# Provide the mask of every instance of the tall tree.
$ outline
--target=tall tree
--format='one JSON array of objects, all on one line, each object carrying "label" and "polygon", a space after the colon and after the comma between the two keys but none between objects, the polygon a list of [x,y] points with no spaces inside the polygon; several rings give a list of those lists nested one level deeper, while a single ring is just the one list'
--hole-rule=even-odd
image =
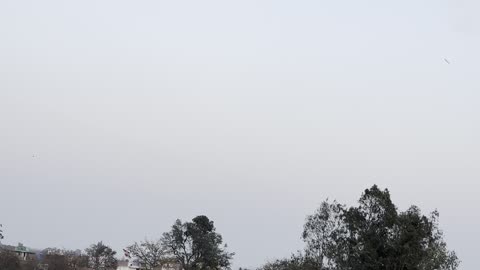
[{"label": "tall tree", "polygon": [[343,206],[335,201],[331,204],[327,200],[321,203],[320,207],[316,210],[314,214],[307,216],[302,235],[303,240],[306,244],[306,256],[311,259],[310,262],[315,262],[317,269],[327,269],[333,265],[331,258],[333,257],[332,251],[334,251],[336,241],[337,233],[341,227],[340,219],[342,212]]},{"label": "tall tree", "polygon": [[324,202],[314,214],[308,217],[304,229],[303,237],[306,243],[306,256],[313,256],[321,265],[320,269],[353,270],[452,270],[457,269],[459,262],[455,252],[448,250],[438,223],[438,211],[428,216],[423,215],[418,207],[413,206],[403,212],[398,212],[392,201],[388,189],[381,190],[375,185],[369,189],[365,190],[360,198],[358,206],[347,208],[336,203],[332,204]]},{"label": "tall tree", "polygon": [[167,250],[181,266],[185,270],[207,270],[230,269],[230,261],[235,253],[226,252],[226,245],[222,245],[223,241],[221,235],[215,231],[214,223],[205,216],[197,216],[190,222],[183,223],[181,220],[177,220],[172,227],[171,231],[163,234],[162,243]]},{"label": "tall tree", "polygon": [[3,234],[3,230],[1,228],[2,228],[2,224],[0,224],[0,240],[2,240],[4,238]]},{"label": "tall tree", "polygon": [[381,269],[386,265],[390,265],[393,257],[391,241],[393,229],[398,217],[397,210],[390,197],[390,193],[387,189],[382,191],[375,184],[372,188],[366,189],[359,200],[359,206],[355,207],[351,207],[345,211],[344,220],[348,229],[346,237],[346,243],[348,248],[347,253],[349,255],[344,263],[348,266],[355,266],[358,270],[377,269]]},{"label": "tall tree", "polygon": [[88,248],[86,249],[86,253],[88,257],[88,264],[91,269],[96,270],[101,270],[116,269],[118,263],[116,257],[115,259],[116,252],[102,242],[98,242],[97,244],[93,244]]},{"label": "tall tree", "polygon": [[127,247],[126,250],[128,254],[127,255],[136,259],[148,270],[153,269],[157,267],[161,267],[167,260],[166,251],[162,244],[160,240],[156,241],[150,241],[146,240],[139,243],[135,242],[134,244]]}]

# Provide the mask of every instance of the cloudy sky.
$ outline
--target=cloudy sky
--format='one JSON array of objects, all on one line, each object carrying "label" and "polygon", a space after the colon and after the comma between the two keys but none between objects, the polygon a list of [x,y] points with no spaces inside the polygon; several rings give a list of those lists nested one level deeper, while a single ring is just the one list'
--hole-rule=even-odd
[{"label": "cloudy sky", "polygon": [[473,0],[328,1],[28,1],[4,0],[0,2],[0,223],[4,223],[5,243],[21,242],[32,247],[84,248],[101,239],[118,250],[135,241],[159,237],[178,218],[186,220],[203,213],[213,220],[235,256],[234,267],[256,267],[268,260],[286,255],[302,247],[300,235],[305,216],[310,213],[328,196],[352,205],[364,189],[375,183],[389,190],[401,210],[414,203],[427,212],[438,209],[449,246],[457,251],[463,262],[461,269],[473,269],[478,267],[480,152],[480,52],[480,5]]}]

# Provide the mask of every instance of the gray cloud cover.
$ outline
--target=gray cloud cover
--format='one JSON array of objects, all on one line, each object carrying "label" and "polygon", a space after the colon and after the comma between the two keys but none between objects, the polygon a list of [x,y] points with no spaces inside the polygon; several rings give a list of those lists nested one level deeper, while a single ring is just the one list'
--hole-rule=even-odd
[{"label": "gray cloud cover", "polygon": [[334,1],[77,1],[7,1],[0,2],[0,222],[4,224],[5,243],[21,242],[36,247],[84,248],[95,241],[104,240],[118,250],[139,239],[159,237],[178,218],[189,219],[198,214],[210,216],[236,256],[234,266],[253,267],[301,248],[300,233],[304,218],[327,197],[353,204],[363,189],[375,183],[390,189],[394,200],[402,208],[417,203],[424,211],[440,210],[443,228],[450,247],[456,250],[463,262],[461,269],[475,269],[480,220],[478,191],[480,145],[478,64],[480,60],[479,4],[473,1]]}]

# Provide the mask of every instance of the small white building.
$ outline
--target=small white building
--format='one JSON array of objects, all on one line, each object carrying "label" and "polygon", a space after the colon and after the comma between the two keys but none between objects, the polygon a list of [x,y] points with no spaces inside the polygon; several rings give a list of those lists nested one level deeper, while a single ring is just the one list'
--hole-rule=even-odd
[{"label": "small white building", "polygon": [[117,270],[141,270],[143,269],[138,261],[134,260],[119,260],[118,263]]}]

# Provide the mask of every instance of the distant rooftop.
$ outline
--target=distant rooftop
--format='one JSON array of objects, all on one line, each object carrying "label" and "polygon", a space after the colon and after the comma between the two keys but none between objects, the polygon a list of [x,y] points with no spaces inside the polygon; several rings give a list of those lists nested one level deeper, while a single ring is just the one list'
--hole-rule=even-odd
[{"label": "distant rooftop", "polygon": [[0,248],[11,251],[22,253],[35,254],[36,252],[32,249],[23,245],[24,244],[20,243],[16,246],[6,245],[0,244]]}]

